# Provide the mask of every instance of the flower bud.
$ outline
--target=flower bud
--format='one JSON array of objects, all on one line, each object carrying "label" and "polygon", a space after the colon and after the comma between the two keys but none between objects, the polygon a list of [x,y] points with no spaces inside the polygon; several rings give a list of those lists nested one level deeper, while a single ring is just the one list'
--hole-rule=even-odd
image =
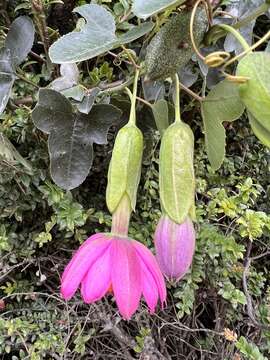
[{"label": "flower bud", "polygon": [[195,233],[192,221],[188,216],[182,224],[178,224],[171,220],[167,215],[163,215],[160,220],[157,227],[154,240],[155,242],[156,255],[160,268],[164,275],[171,279],[181,279],[186,273],[191,265],[195,248]]},{"label": "flower bud", "polygon": [[109,211],[113,214],[116,210],[120,202],[125,195],[128,197],[132,211],[135,209],[137,193],[137,189],[139,184],[141,173],[141,165],[143,149],[143,135],[136,125],[128,124],[118,131],[112,155],[108,175],[108,183],[106,193],[106,200]]},{"label": "flower bud", "polygon": [[191,215],[192,209],[194,207],[195,187],[195,181],[193,161],[194,143],[194,137],[192,131],[188,125],[181,122],[175,122],[167,128],[162,138],[160,152],[159,178],[160,190],[160,196],[162,208],[167,215],[177,224],[182,224],[187,217]]}]

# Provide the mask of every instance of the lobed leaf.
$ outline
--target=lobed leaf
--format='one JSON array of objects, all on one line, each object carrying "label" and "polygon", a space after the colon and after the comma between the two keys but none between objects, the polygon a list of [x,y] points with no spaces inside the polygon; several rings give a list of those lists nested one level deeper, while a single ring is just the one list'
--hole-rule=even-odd
[{"label": "lobed leaf", "polygon": [[32,114],[33,121],[36,127],[49,134],[49,140],[48,142],[51,164],[50,168],[52,177],[56,184],[67,190],[73,189],[78,186],[84,181],[90,170],[93,160],[93,143],[100,144],[105,144],[107,141],[107,134],[110,126],[121,117],[121,112],[115,106],[104,104],[93,106],[90,114],[74,113],[71,104],[67,98],[61,94],[51,89],[41,89],[39,92],[39,100]]},{"label": "lobed leaf", "polygon": [[212,168],[215,170],[219,169],[225,157],[225,130],[222,124],[225,121],[231,122],[239,118],[243,113],[245,108],[240,98],[238,85],[224,80],[214,87],[209,93],[206,98],[202,101],[201,108],[204,125],[206,148],[207,154]]},{"label": "lobed leaf", "polygon": [[86,4],[76,8],[73,10],[85,18],[86,24],[82,27],[81,31],[74,31],[62,37],[58,40],[50,47],[49,52],[50,57],[53,63],[72,63],[87,60],[102,54],[113,48],[118,47],[123,44],[131,42],[149,32],[153,28],[153,23],[149,22],[136,26],[124,34],[118,37],[115,35],[116,28],[114,19],[110,12],[103,7],[95,4]]}]

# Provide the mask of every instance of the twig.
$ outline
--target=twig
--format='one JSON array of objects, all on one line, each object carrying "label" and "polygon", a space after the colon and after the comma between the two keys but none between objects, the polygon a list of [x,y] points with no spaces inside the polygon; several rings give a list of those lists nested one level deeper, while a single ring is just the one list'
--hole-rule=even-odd
[{"label": "twig", "polygon": [[27,96],[27,97],[14,100],[14,104],[18,106],[21,105],[29,105],[33,104],[33,98],[31,96]]},{"label": "twig", "polygon": [[129,65],[133,65],[134,64],[130,61],[128,61],[124,59],[120,58],[119,54],[116,54],[110,51],[108,51],[108,54],[112,56],[116,59],[119,59],[125,63]]},{"label": "twig", "polygon": [[119,91],[123,90],[127,87],[133,83],[134,79],[134,77],[132,77],[124,81],[121,81],[121,80],[108,84],[100,84],[99,87],[103,92],[104,93],[110,93]]},{"label": "twig", "polygon": [[[95,314],[96,314],[99,319],[103,322],[104,326],[104,331],[110,331],[113,336],[118,340],[120,344],[127,346],[128,349],[133,349],[136,345],[136,341],[127,334],[117,323],[112,321],[110,314],[106,313],[106,311],[101,311],[100,307],[99,307],[95,304],[93,304],[96,310]],[[133,358],[129,353],[129,351],[126,351],[125,354],[126,358],[130,360],[133,360]]]},{"label": "twig", "polygon": [[128,49],[123,45],[121,45],[122,48],[126,54],[133,65],[135,69],[140,69],[140,67],[135,61],[129,50],[130,49]]},{"label": "twig", "polygon": [[16,76],[20,79],[36,88],[39,89],[39,86],[33,82],[22,75],[17,73],[16,72]]},{"label": "twig", "polygon": [[137,96],[137,98],[136,96],[137,100],[152,108],[152,104],[144,99],[140,97]]},{"label": "twig", "polygon": [[32,51],[30,51],[30,55],[34,58],[41,63],[45,63],[45,60],[39,55]]},{"label": "twig", "polygon": [[266,252],[261,254],[250,258],[252,262],[253,261],[254,261],[266,256],[270,256],[270,251],[268,251]]},{"label": "twig", "polygon": [[203,102],[203,97],[202,97],[195,93],[190,89],[188,88],[180,82],[180,85],[181,89],[182,89],[187,93],[197,100],[201,102],[202,100]]},{"label": "twig", "polygon": [[44,50],[46,57],[47,61],[47,65],[51,64],[51,62],[49,56],[49,47],[50,43],[49,38],[46,21],[46,17],[44,12],[44,8],[43,4],[41,0],[32,0],[32,9],[34,16],[35,22],[38,29],[39,34],[43,43]]}]

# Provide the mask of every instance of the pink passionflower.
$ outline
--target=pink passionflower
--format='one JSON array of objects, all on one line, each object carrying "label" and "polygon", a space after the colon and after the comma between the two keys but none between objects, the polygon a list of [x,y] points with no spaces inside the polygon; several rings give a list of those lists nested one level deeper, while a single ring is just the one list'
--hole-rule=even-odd
[{"label": "pink passionflower", "polygon": [[154,241],[155,241],[156,257],[161,270],[165,276],[171,279],[180,279],[185,275],[192,263],[195,247],[195,233],[192,221],[188,217],[182,224],[178,224],[171,220],[168,216],[164,215],[161,218],[156,229]]},{"label": "pink passionflower", "polygon": [[151,312],[154,312],[159,298],[162,305],[164,304],[166,297],[166,289],[164,279],[156,260],[152,253],[142,244],[129,238],[100,233],[92,236],[81,245],[67,266],[63,274],[61,284],[61,293],[66,300],[70,299],[75,293],[81,283],[81,293],[83,298],[86,303],[92,303],[99,300],[107,293],[112,291],[114,295],[120,314],[126,319],[130,319],[133,314],[139,305],[142,294]]}]

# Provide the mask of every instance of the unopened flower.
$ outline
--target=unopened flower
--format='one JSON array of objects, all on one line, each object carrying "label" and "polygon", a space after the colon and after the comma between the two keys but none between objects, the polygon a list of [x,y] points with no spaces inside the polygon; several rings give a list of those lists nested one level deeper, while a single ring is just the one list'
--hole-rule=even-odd
[{"label": "unopened flower", "polygon": [[186,273],[191,265],[195,248],[195,233],[193,224],[189,217],[181,224],[177,224],[166,215],[165,215],[160,218],[154,237],[157,260],[159,264],[160,268],[164,275],[171,279],[181,279]]},{"label": "unopened flower", "polygon": [[81,293],[83,298],[86,303],[92,303],[99,300],[112,290],[121,315],[126,319],[130,319],[133,314],[138,308],[142,294],[151,312],[154,312],[159,298],[162,305],[166,298],[166,291],[164,279],[154,256],[145,246],[138,242],[129,238],[100,233],[92,236],[82,244],[66,268],[62,277],[61,292],[64,298],[68,300],[74,295],[78,287],[81,285]]}]

